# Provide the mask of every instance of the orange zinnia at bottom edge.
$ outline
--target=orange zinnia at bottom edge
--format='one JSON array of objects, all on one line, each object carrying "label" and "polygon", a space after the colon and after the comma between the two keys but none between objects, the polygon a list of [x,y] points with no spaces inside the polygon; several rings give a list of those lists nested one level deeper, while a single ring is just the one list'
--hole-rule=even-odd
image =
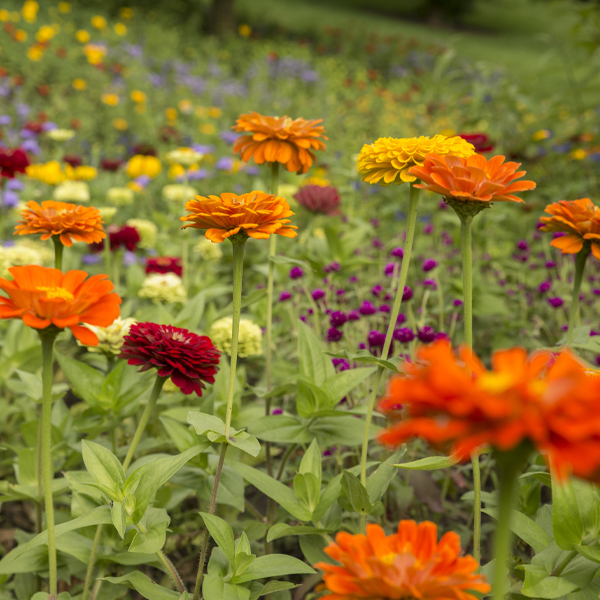
[{"label": "orange zinnia at bottom edge", "polygon": [[396,446],[414,437],[421,437],[440,450],[452,452],[459,460],[468,460],[473,451],[487,445],[498,451],[508,452],[527,441],[547,456],[556,473],[561,477],[570,473],[589,480],[600,481],[600,378],[590,376],[588,368],[567,350],[557,355],[551,352],[535,352],[530,355],[522,348],[498,351],[492,356],[492,369],[488,370],[468,349],[462,348],[457,356],[447,342],[441,341],[420,350],[417,363],[406,367],[407,376],[395,377],[390,383],[386,397],[380,402],[379,409],[390,416],[394,423],[380,435],[380,441],[387,446]]},{"label": "orange zinnia at bottom edge", "polygon": [[98,339],[95,333],[81,325],[86,324],[105,327],[111,324],[120,314],[121,299],[113,290],[113,285],[105,275],[96,275],[89,278],[85,271],[74,270],[64,273],[57,269],[31,265],[9,268],[13,281],[0,278],[0,287],[9,297],[0,296],[0,319],[19,318],[28,326],[40,330],[45,329],[53,325],[61,329],[69,328],[80,342],[86,345],[98,345]]},{"label": "orange zinnia at bottom edge", "polygon": [[399,523],[397,533],[387,536],[379,525],[371,524],[367,525],[366,535],[341,532],[325,550],[330,557],[339,562],[340,566],[322,562],[313,566],[324,571],[325,586],[330,593],[323,597],[328,600],[355,600],[374,599],[379,600],[413,598],[421,600],[447,599],[474,600],[475,596],[471,592],[487,593],[491,589],[483,576],[476,573],[479,565],[472,556],[461,556],[460,539],[456,533],[448,532],[438,541],[436,524],[428,521],[418,524],[413,521],[406,520]]}]

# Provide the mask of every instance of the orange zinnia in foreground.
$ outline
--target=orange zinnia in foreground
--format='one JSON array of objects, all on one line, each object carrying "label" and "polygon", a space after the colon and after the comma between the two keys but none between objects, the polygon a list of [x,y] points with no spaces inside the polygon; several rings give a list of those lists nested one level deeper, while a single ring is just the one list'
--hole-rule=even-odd
[{"label": "orange zinnia in foreground", "polygon": [[53,325],[60,329],[69,328],[80,342],[89,346],[98,345],[97,335],[81,324],[107,327],[120,315],[121,298],[113,292],[113,286],[106,275],[96,275],[88,279],[88,274],[83,271],[73,270],[63,274],[60,270],[31,265],[20,267],[9,268],[13,281],[0,278],[0,289],[6,293],[9,297],[0,296],[0,319],[21,318],[26,325],[35,329],[42,330]]},{"label": "orange zinnia in foreground", "polygon": [[53,236],[59,236],[62,244],[71,248],[73,241],[82,241],[88,244],[101,242],[107,236],[102,227],[102,217],[96,208],[54,201],[45,201],[40,204],[31,200],[21,212],[22,221],[15,227],[15,234],[21,235],[34,234],[42,234],[41,239],[46,240]]},{"label": "orange zinnia in foreground", "polygon": [[241,160],[248,162],[252,157],[258,165],[266,162],[283,164],[289,172],[306,173],[316,159],[314,152],[327,148],[321,139],[327,140],[324,127],[320,125],[322,119],[317,120],[293,119],[287,116],[281,117],[264,116],[254,112],[240,116],[232,130],[247,134],[239,137],[234,143],[233,149],[234,153],[239,153]]},{"label": "orange zinnia in foreground", "polygon": [[313,566],[325,571],[324,580],[328,592],[323,598],[329,600],[397,600],[410,598],[422,600],[474,600],[475,596],[471,592],[487,593],[491,589],[483,576],[475,573],[479,566],[472,556],[461,557],[460,538],[455,532],[448,532],[438,542],[436,525],[428,521],[418,524],[413,521],[406,520],[399,523],[397,533],[387,537],[380,525],[368,524],[366,535],[341,532],[337,534],[335,543],[331,543],[324,551],[343,566],[337,566],[322,562]]},{"label": "orange zinnia in foreground", "polygon": [[532,181],[514,181],[525,175],[526,171],[517,171],[521,163],[509,162],[504,163],[504,156],[496,156],[488,160],[484,157],[479,155],[474,155],[467,158],[461,158],[453,155],[439,156],[433,154],[428,156],[422,166],[414,166],[409,169],[408,173],[422,181],[414,187],[425,189],[440,194],[446,198],[469,202],[482,202],[501,201],[524,202],[513,193],[534,189],[536,184]]},{"label": "orange zinnia in foreground", "polygon": [[458,358],[445,340],[419,350],[417,364],[406,365],[406,376],[395,377],[390,383],[387,395],[379,405],[380,410],[395,419],[396,423],[380,435],[380,442],[395,447],[413,437],[422,437],[435,447],[445,451],[450,450],[459,460],[468,460],[475,449],[487,445],[500,452],[507,452],[526,442],[533,444],[539,451],[548,455],[550,463],[561,477],[570,472],[582,478],[600,481],[600,377],[589,377],[587,368],[568,351],[557,355],[550,352],[537,352],[530,355],[522,348],[498,351],[492,356],[492,369],[488,370],[467,348],[462,348]]},{"label": "orange zinnia in foreground", "polygon": [[566,234],[551,241],[550,245],[561,250],[563,253],[574,254],[581,251],[586,240],[590,243],[593,255],[600,260],[600,209],[588,198],[570,201],[562,200],[547,206],[545,211],[552,216],[546,217],[541,217],[540,221],[545,225],[540,230],[547,232],[562,232]]},{"label": "orange zinnia in foreground", "polygon": [[287,217],[294,215],[287,201],[282,197],[271,195],[261,191],[255,191],[237,196],[232,193],[224,193],[220,196],[212,196],[206,197],[198,196],[186,203],[185,208],[190,214],[180,219],[189,222],[183,228],[193,227],[199,229],[207,229],[205,236],[214,243],[219,243],[243,230],[249,237],[257,239],[268,239],[271,234],[277,234],[292,238],[297,236],[296,227],[286,224],[291,223]]}]

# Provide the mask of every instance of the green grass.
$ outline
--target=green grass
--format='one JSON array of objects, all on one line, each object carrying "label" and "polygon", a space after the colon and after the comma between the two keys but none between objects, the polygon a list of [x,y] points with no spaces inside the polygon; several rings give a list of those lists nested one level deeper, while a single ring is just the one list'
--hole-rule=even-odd
[{"label": "green grass", "polygon": [[240,10],[255,22],[263,20],[275,21],[292,31],[303,32],[328,25],[383,34],[399,34],[424,41],[454,48],[459,54],[473,60],[482,61],[505,68],[521,85],[523,90],[542,98],[565,94],[565,101],[572,102],[573,86],[569,71],[579,72],[583,70],[582,61],[583,53],[571,47],[569,33],[574,21],[574,15],[568,8],[573,5],[563,0],[555,2],[540,0],[479,0],[460,30],[430,26],[426,24],[372,13],[342,5],[340,1],[288,0],[238,0]]}]

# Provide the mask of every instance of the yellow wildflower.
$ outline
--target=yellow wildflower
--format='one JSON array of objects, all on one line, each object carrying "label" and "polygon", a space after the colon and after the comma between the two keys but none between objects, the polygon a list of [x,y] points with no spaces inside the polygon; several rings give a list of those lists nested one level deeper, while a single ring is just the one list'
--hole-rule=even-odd
[{"label": "yellow wildflower", "polygon": [[252,32],[252,28],[247,24],[242,24],[238,27],[238,31],[240,35],[244,37],[248,37],[250,36]]},{"label": "yellow wildflower", "polygon": [[122,118],[117,118],[113,120],[113,125],[117,130],[122,131],[126,130],[128,128],[128,124],[126,120]]},{"label": "yellow wildflower", "polygon": [[91,38],[91,37],[88,31],[84,30],[78,30],[75,36],[77,40],[78,41],[83,44],[88,43]]},{"label": "yellow wildflower", "polygon": [[31,46],[27,51],[27,57],[32,61],[36,62],[40,60],[43,56],[44,53],[42,47],[36,44],[36,45]]},{"label": "yellow wildflower", "polygon": [[543,129],[536,132],[532,135],[532,140],[535,141],[541,141],[541,140],[549,138],[551,136],[551,132],[547,129]]},{"label": "yellow wildflower", "polygon": [[146,95],[143,91],[135,90],[131,92],[130,97],[133,102],[138,103],[142,103],[146,101]]},{"label": "yellow wildflower", "polygon": [[127,33],[127,26],[122,23],[119,23],[115,24],[114,29],[115,33],[120,36],[125,36]]},{"label": "yellow wildflower", "polygon": [[57,161],[50,161],[43,164],[33,164],[26,167],[26,174],[33,179],[40,181],[49,185],[56,185],[65,180],[65,174],[62,172],[60,163]]},{"label": "yellow wildflower", "polygon": [[88,87],[86,81],[80,78],[76,78],[72,83],[73,88],[80,91],[84,90]]},{"label": "yellow wildflower", "polygon": [[177,119],[178,113],[177,109],[170,107],[166,109],[165,110],[165,115],[167,119],[173,121]]},{"label": "yellow wildflower", "polygon": [[55,29],[51,26],[46,25],[41,27],[36,34],[36,40],[39,42],[45,42],[51,40],[56,34]]},{"label": "yellow wildflower", "polygon": [[121,8],[120,13],[121,18],[126,19],[131,19],[133,15],[133,9],[132,9],[128,7],[125,7]]},{"label": "yellow wildflower", "polygon": [[211,135],[215,132],[215,128],[213,124],[208,123],[203,125],[199,128],[202,133],[206,135]]},{"label": "yellow wildflower", "polygon": [[61,13],[65,14],[70,12],[71,10],[71,5],[69,2],[63,1],[58,4],[58,9]]},{"label": "yellow wildflower", "polygon": [[26,0],[23,5],[21,12],[24,18],[28,23],[32,23],[36,21],[37,14],[39,9],[39,4],[34,0]]},{"label": "yellow wildflower", "polygon": [[193,105],[191,101],[187,99],[183,99],[178,103],[178,107],[180,111],[186,114],[190,113],[193,109]]},{"label": "yellow wildflower", "polygon": [[94,179],[97,175],[97,169],[91,166],[86,166],[82,165],[74,168],[70,165],[66,165],[65,172],[67,179],[79,181],[88,181]]},{"label": "yellow wildflower", "polygon": [[208,115],[213,118],[220,118],[223,114],[221,109],[217,107],[210,107],[208,110]]},{"label": "yellow wildflower", "polygon": [[10,14],[8,10],[4,9],[0,9],[0,21],[3,22],[8,21],[10,18]]},{"label": "yellow wildflower", "polygon": [[102,30],[106,28],[107,24],[106,19],[101,16],[97,15],[91,18],[91,25],[95,28],[99,30]]},{"label": "yellow wildflower", "polygon": [[110,106],[115,106],[119,104],[119,97],[117,94],[111,93],[104,93],[101,97],[101,101],[106,104]]},{"label": "yellow wildflower", "polygon": [[14,37],[17,41],[22,42],[26,41],[28,36],[26,32],[23,29],[19,29],[15,32]]},{"label": "yellow wildflower", "polygon": [[587,154],[585,150],[581,148],[580,148],[573,150],[570,154],[571,157],[576,160],[582,160],[586,158]]},{"label": "yellow wildflower", "polygon": [[127,175],[133,179],[142,175],[146,175],[153,178],[159,174],[162,168],[161,162],[157,157],[142,155],[134,155],[128,162],[126,168]]},{"label": "yellow wildflower", "polygon": [[93,65],[97,65],[101,63],[103,59],[107,52],[106,48],[104,46],[96,44],[86,44],[83,49],[84,52],[89,63]]}]

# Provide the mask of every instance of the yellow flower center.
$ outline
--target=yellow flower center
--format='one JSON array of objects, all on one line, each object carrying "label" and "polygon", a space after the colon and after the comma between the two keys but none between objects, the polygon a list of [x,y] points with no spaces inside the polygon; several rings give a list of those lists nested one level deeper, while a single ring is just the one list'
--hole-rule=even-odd
[{"label": "yellow flower center", "polygon": [[510,388],[513,383],[513,379],[510,373],[498,373],[490,372],[482,375],[477,380],[480,388],[487,392],[494,394],[500,394]]},{"label": "yellow flower center", "polygon": [[391,552],[387,554],[383,556],[382,556],[380,560],[387,565],[392,565],[397,554],[393,552]]},{"label": "yellow flower center", "polygon": [[37,289],[46,293],[46,299],[52,299],[59,298],[69,302],[73,302],[74,298],[73,294],[66,289],[61,287],[56,286],[52,287],[46,286],[41,286],[37,288]]}]

